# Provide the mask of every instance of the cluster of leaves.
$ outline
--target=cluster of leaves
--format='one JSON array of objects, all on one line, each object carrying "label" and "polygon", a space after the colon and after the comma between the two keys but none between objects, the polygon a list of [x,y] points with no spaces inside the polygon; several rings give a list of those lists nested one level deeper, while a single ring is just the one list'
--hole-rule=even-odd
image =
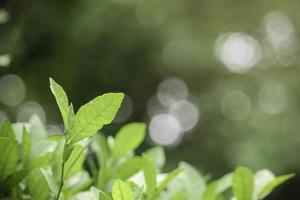
[{"label": "cluster of leaves", "polygon": [[269,170],[261,170],[254,174],[249,168],[239,167],[234,171],[217,180],[211,180],[207,177],[203,177],[196,169],[187,163],[181,162],[177,168],[168,173],[161,173],[165,162],[164,150],[160,147],[154,147],[148,150],[141,155],[134,155],[134,150],[144,141],[146,126],[142,123],[131,123],[121,128],[115,138],[111,137],[106,138],[100,134],[95,134],[105,125],[111,123],[119,108],[124,95],[120,93],[110,93],[99,96],[81,107],[76,114],[62,87],[50,78],[50,88],[55,97],[64,122],[64,133],[48,135],[46,129],[37,116],[33,116],[28,123],[18,123],[12,124],[5,120],[0,126],[0,198],[6,199],[59,200],[78,200],[82,199],[95,200],[218,200],[229,198],[240,200],[257,200],[262,199],[270,193],[273,189],[293,176],[292,174],[276,177]]}]

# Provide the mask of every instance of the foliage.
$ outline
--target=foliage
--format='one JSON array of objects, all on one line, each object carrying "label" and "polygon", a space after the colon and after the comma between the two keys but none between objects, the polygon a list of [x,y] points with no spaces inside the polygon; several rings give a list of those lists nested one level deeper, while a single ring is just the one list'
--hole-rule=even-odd
[{"label": "foliage", "polygon": [[[96,134],[103,126],[111,123],[121,104],[124,95],[120,93],[108,93],[97,97],[80,108],[76,114],[63,89],[54,80],[50,79],[50,86],[61,113],[65,128],[63,134],[46,135],[46,128],[35,115],[28,123],[18,123],[12,124],[5,120],[0,127],[0,148],[2,155],[0,159],[0,182],[1,198],[42,200],[53,199],[124,200],[163,200],[167,199],[174,200],[220,200],[231,197],[238,200],[259,200],[267,196],[273,189],[293,176],[292,174],[275,178],[272,173],[266,170],[261,173],[261,171],[254,174],[250,169],[243,167],[238,167],[235,171],[217,180],[208,180],[193,167],[187,163],[181,162],[177,168],[168,173],[162,173],[165,157],[163,149],[159,147],[155,147],[140,155],[134,155],[134,152],[143,141],[145,136],[146,126],[142,123],[131,123],[120,129],[115,138],[111,137],[106,138],[100,134]],[[270,176],[266,179],[266,172]]]}]

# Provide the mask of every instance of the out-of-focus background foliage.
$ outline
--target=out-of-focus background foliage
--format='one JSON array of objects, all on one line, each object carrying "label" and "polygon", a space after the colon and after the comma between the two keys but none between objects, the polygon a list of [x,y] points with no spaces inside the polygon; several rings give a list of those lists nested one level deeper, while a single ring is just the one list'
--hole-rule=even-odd
[{"label": "out-of-focus background foliage", "polygon": [[[143,147],[156,144],[166,146],[170,166],[183,159],[196,166],[205,173],[211,173],[217,176],[230,170],[236,165],[245,165],[254,169],[269,168],[277,174],[291,172],[300,173],[300,61],[299,57],[300,5],[298,0],[283,1],[279,0],[229,0],[223,1],[201,0],[47,0],[1,0],[0,21],[0,121],[6,116],[13,121],[26,121],[34,113],[40,116],[52,132],[59,131],[61,120],[53,98],[48,87],[48,77],[52,77],[62,84],[77,108],[82,104],[99,94],[110,91],[123,91],[127,95],[114,125],[105,129],[105,134],[113,134],[122,124],[132,121],[144,121],[149,124],[148,141]],[[269,197],[271,199],[299,199],[300,178],[295,178]]]}]

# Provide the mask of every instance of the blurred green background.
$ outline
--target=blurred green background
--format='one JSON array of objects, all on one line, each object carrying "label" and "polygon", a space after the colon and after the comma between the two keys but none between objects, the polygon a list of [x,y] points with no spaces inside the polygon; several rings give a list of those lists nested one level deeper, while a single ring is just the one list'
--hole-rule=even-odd
[{"label": "blurred green background", "polygon": [[[182,159],[189,162],[203,171],[218,176],[233,169],[236,165],[245,165],[255,169],[269,168],[277,174],[292,172],[300,173],[300,94],[299,90],[300,82],[299,55],[300,5],[298,0],[283,1],[279,0],[227,0],[223,1],[201,0],[61,0],[3,0],[0,4],[0,120],[7,117],[14,121],[26,121],[34,113],[40,116],[48,126],[50,131],[56,131],[60,129],[61,118],[49,89],[48,78],[52,77],[64,86],[76,108],[101,93],[112,91],[122,91],[127,95],[114,125],[104,129],[105,134],[113,134],[122,124],[132,121],[144,121],[149,124],[148,139],[143,148],[156,144],[166,146],[170,167]],[[300,181],[297,177],[271,195],[269,199],[300,199],[299,189]]]}]

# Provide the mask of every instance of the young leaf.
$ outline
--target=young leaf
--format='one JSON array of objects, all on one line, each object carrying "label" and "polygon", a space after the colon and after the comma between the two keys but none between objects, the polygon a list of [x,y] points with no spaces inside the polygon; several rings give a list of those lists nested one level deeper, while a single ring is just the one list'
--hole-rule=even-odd
[{"label": "young leaf", "polygon": [[254,185],[254,183],[253,172],[249,169],[245,167],[238,167],[235,171],[232,180],[233,193],[237,200],[252,200],[252,196]]},{"label": "young leaf", "polygon": [[113,200],[133,200],[133,193],[129,185],[126,183],[120,180],[117,180],[114,184],[112,188],[112,192]]},{"label": "young leaf", "polygon": [[8,176],[15,172],[17,166],[18,158],[18,148],[14,133],[10,123],[8,121],[4,121],[1,127],[0,128],[0,137],[5,138],[0,140],[0,150],[1,154],[0,159],[0,183],[4,181]]},{"label": "young leaf", "polygon": [[266,185],[261,189],[258,195],[258,199],[262,199],[266,197],[270,192],[278,186],[295,176],[295,174],[287,174],[289,175],[284,175],[277,177],[277,178]]},{"label": "young leaf", "polygon": [[73,144],[94,134],[99,130],[105,125],[111,123],[115,116],[121,104],[124,94],[120,93],[108,93],[97,97],[88,103],[82,106],[77,113],[75,117],[74,125],[71,127],[70,132],[67,136],[67,143]]},{"label": "young leaf", "polygon": [[112,150],[112,154],[115,158],[123,156],[134,150],[141,144],[144,139],[145,135],[146,125],[143,123],[131,123],[127,125],[121,128],[121,129],[117,134],[115,138],[115,142]]},{"label": "young leaf", "polygon": [[69,126],[69,104],[67,96],[63,88],[58,84],[51,78],[49,78],[50,84],[50,88],[56,100],[58,106],[61,113],[62,117],[65,127],[66,130],[68,130]]}]

